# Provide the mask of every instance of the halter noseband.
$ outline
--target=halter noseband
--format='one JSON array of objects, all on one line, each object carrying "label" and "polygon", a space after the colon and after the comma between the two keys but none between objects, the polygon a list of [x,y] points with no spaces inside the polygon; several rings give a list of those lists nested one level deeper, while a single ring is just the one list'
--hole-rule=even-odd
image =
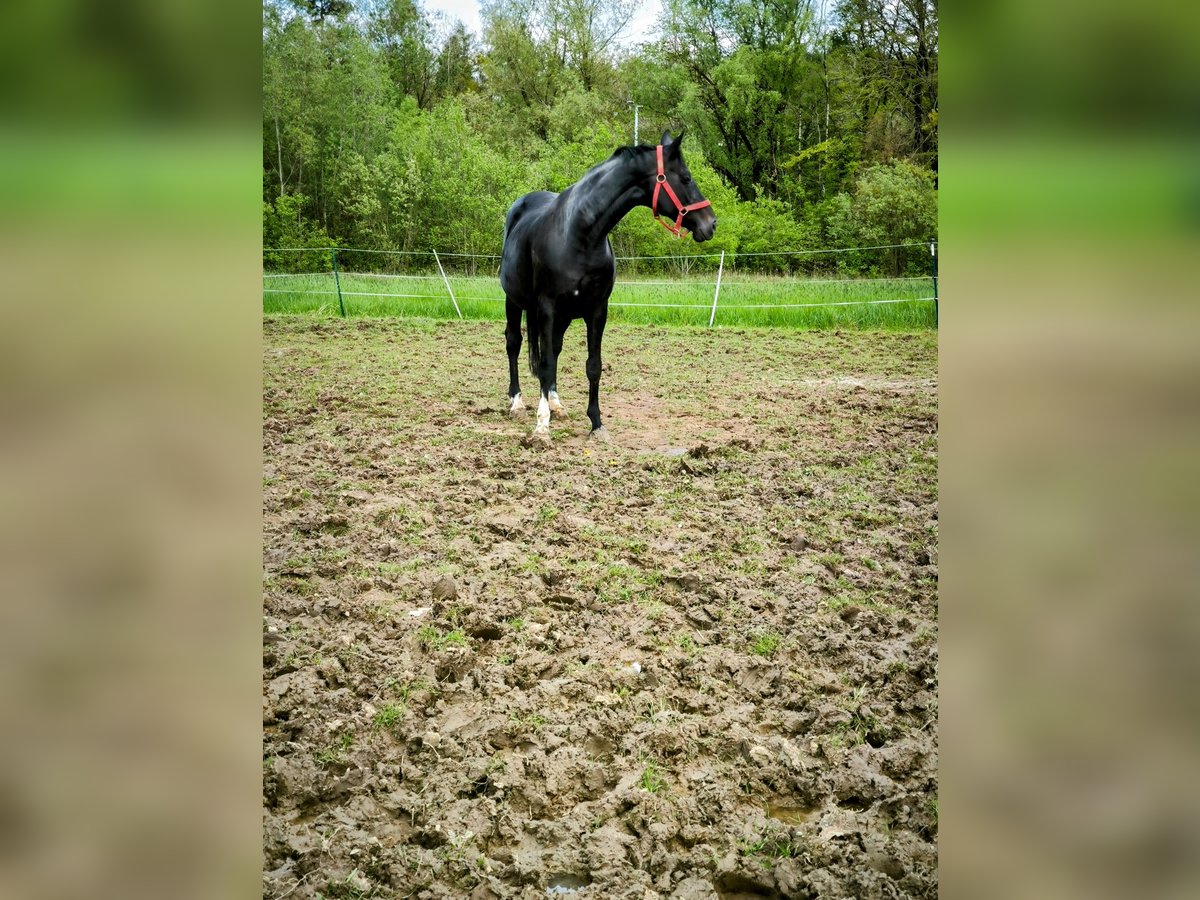
[{"label": "halter noseband", "polygon": [[[651,206],[653,217],[676,237],[680,237],[683,230],[682,223],[684,217],[688,212],[711,206],[710,200],[705,199],[689,207],[682,204],[675,193],[665,175],[663,157],[663,147],[661,143],[656,146],[657,170],[656,181]],[[668,196],[678,210],[677,218],[673,225],[660,218],[657,212],[657,205],[660,189],[665,189]]]}]

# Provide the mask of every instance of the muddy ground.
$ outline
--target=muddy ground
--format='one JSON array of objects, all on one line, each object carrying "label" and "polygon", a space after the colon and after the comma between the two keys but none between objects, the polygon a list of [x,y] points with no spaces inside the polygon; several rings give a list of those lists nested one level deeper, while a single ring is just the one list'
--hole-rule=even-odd
[{"label": "muddy ground", "polygon": [[[937,370],[935,335],[610,327],[601,400],[613,444],[587,445],[583,328],[569,331],[558,383],[570,419],[555,422],[550,450],[522,446],[533,420],[508,418],[502,324],[488,322],[336,321],[281,317],[264,322],[264,897],[545,898],[934,897],[937,892]],[[526,397],[537,393],[522,365]]]}]

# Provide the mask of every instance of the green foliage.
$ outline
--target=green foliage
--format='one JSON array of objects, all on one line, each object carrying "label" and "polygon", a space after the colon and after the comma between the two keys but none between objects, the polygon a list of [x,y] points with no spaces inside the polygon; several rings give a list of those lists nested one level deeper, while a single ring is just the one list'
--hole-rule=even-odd
[{"label": "green foliage", "polygon": [[[852,196],[842,194],[835,198],[829,216],[829,231],[833,240],[847,242],[841,245],[863,247],[925,241],[937,234],[937,192],[932,173],[901,160],[889,164],[870,167],[858,178]],[[926,274],[928,262],[925,254],[893,250],[872,256],[864,253],[861,259],[846,259],[844,266],[863,268],[866,259],[881,259],[885,274]]]},{"label": "green foliage", "polygon": [[[425,12],[416,0],[379,0],[351,14],[352,4],[330,0],[292,0],[290,5],[263,3],[263,247],[345,245],[369,250],[498,252],[506,210],[518,196],[536,189],[560,191],[632,138],[629,98],[642,105],[640,141],[653,144],[665,128],[688,127],[685,149],[693,176],[721,219],[716,238],[705,245],[676,241],[638,210],[615,229],[612,242],[621,256],[665,256],[685,262],[711,253],[744,254],[736,263],[742,271],[925,273],[927,262],[918,252],[838,258],[750,256],[771,251],[927,240],[936,235],[937,14],[929,0],[906,2],[907,16],[848,0],[823,24],[805,0],[668,0],[664,14],[665,42],[619,55],[634,0],[494,0],[483,5],[481,44],[462,26]],[[270,253],[265,266],[286,271],[325,271],[327,260]],[[352,271],[367,271],[371,256],[351,257]]]},{"label": "green foliage", "polygon": [[290,272],[323,272],[329,270],[330,260],[328,252],[323,250],[300,252],[293,250],[272,250],[267,248],[327,248],[335,245],[322,227],[303,217],[303,209],[307,199],[303,194],[285,194],[277,198],[274,202],[264,201],[264,267],[270,270],[280,270]]}]

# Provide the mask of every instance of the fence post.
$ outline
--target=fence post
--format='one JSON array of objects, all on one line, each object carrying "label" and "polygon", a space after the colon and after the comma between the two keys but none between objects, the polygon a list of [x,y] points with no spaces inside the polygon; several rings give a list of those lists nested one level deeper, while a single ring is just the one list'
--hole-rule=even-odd
[{"label": "fence post", "polygon": [[936,242],[931,239],[930,244],[932,281],[935,308],[935,326],[938,326],[938,272],[936,250]]},{"label": "fence post", "polygon": [[332,270],[335,278],[341,315],[344,319],[346,315],[340,284],[340,279],[337,266],[336,253],[336,248],[331,248],[330,253]]},{"label": "fence post", "polygon": [[723,266],[725,253],[722,249],[720,259],[719,268],[714,295],[714,299],[710,315],[709,328],[713,327],[718,300],[723,270]]},{"label": "fence post", "polygon": [[432,250],[433,254],[437,263],[446,287],[459,318],[463,320],[463,316],[441,263],[436,250]]}]

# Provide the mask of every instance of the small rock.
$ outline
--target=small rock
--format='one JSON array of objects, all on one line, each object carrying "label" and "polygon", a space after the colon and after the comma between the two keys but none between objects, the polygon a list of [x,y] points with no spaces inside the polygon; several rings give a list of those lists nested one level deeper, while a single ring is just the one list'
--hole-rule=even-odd
[{"label": "small rock", "polygon": [[370,881],[364,876],[356,871],[353,871],[346,879],[345,883],[354,890],[365,895],[371,890],[372,886]]},{"label": "small rock", "polygon": [[754,745],[749,749],[748,754],[751,761],[756,763],[761,766],[769,765],[772,761],[772,755],[768,749],[761,745]]},{"label": "small rock", "polygon": [[779,742],[780,746],[780,757],[788,767],[795,771],[804,771],[804,760],[803,755],[799,749],[791,742],[785,738],[781,738]]},{"label": "small rock", "polygon": [[458,596],[456,581],[451,576],[444,576],[436,582],[433,588],[432,593],[435,600],[446,602],[450,602],[456,600]]},{"label": "small rock", "polygon": [[442,737],[437,731],[428,731],[422,737],[422,745],[434,750],[441,743]]},{"label": "small rock", "polygon": [[719,896],[710,882],[700,877],[692,876],[685,879],[678,884],[671,896],[672,900],[716,900]]},{"label": "small rock", "polygon": [[682,575],[668,575],[665,580],[669,583],[674,584],[686,591],[694,593],[699,593],[703,582],[699,575],[695,573],[686,573]]},{"label": "small rock", "polygon": [[796,552],[801,552],[805,550],[809,547],[809,543],[803,535],[796,535],[791,540],[788,545],[790,549]]}]

